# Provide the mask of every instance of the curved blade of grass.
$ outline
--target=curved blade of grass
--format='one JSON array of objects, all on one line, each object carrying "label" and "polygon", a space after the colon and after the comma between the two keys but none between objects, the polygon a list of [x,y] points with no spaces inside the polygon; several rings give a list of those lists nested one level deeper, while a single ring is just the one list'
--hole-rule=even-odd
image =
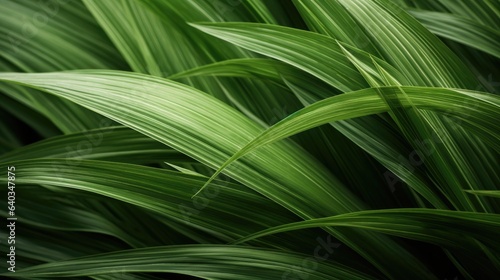
[{"label": "curved blade of grass", "polygon": [[[313,227],[323,227],[327,226],[342,227],[354,227],[369,231],[374,231],[433,244],[444,247],[451,251],[474,256],[474,259],[467,259],[474,263],[475,267],[482,267],[486,269],[483,273],[483,277],[492,278],[497,272],[490,266],[499,267],[500,263],[498,259],[483,255],[482,252],[498,254],[500,250],[500,243],[497,237],[500,224],[500,215],[483,213],[430,209],[385,209],[383,210],[376,210],[356,212],[330,217],[315,219],[281,226],[256,233],[235,242],[237,244],[272,234],[293,231]],[[484,245],[477,247],[477,243]]]},{"label": "curved blade of grass", "polygon": [[[102,216],[102,214],[65,202],[58,201],[55,203],[54,195],[50,198],[46,196],[41,200],[39,196],[30,195],[29,202],[29,207],[24,207],[16,209],[16,214],[23,218],[23,224],[28,224],[40,228],[51,229],[59,231],[82,232],[90,232],[104,234],[118,238],[133,247],[144,247],[143,243],[119,228],[111,221]],[[1,217],[8,217],[8,207],[7,202],[1,202],[0,204],[4,210],[0,210]],[[26,186],[23,186],[24,193]],[[26,195],[22,197],[26,200]],[[38,195],[41,193],[37,192]]]},{"label": "curved blade of grass", "polygon": [[[405,157],[402,155],[407,155],[411,153],[405,142],[398,139],[392,123],[386,122],[372,122],[366,117],[334,122],[330,122],[330,125],[346,136],[354,143],[361,148],[378,161],[387,169],[379,172],[384,175],[385,182],[384,187],[388,187],[391,192],[397,191],[395,187],[401,182],[407,183],[410,188],[419,194],[434,207],[440,209],[448,209],[447,205],[437,193],[421,170],[413,168],[404,163]],[[305,107],[322,100],[316,95],[322,91],[315,92],[311,92],[309,87],[305,85],[300,86],[287,81],[287,84],[290,88],[302,101]]]},{"label": "curved blade of grass", "polygon": [[454,14],[464,17],[469,18],[475,21],[480,23],[485,26],[490,26],[496,29],[500,28],[500,23],[498,22],[498,18],[500,15],[500,3],[494,0],[476,1],[465,1],[443,0],[436,1],[441,4],[449,11]]},{"label": "curved blade of grass", "polygon": [[341,51],[335,40],[326,36],[311,32],[279,26],[251,23],[198,23],[192,25],[202,31],[236,45],[267,56],[283,61],[319,78],[342,91],[350,91],[367,87],[366,83],[358,72]]},{"label": "curved blade of grass", "polygon": [[[491,179],[487,184],[475,179],[474,170],[468,169],[466,164],[460,162],[461,156],[460,151],[457,151],[454,145],[443,140],[444,144],[448,146],[448,149],[440,149],[438,141],[429,141],[441,132],[440,139],[448,139],[445,135],[446,128],[439,129],[440,120],[436,119],[434,114],[421,110],[417,109],[408,98],[406,92],[399,86],[393,93],[394,98],[388,97],[391,93],[387,91],[379,93],[382,98],[390,107],[390,115],[397,124],[400,130],[407,140],[418,153],[424,163],[426,170],[426,176],[432,178],[436,183],[436,187],[439,191],[455,209],[470,211],[475,211],[479,209],[490,212],[493,210],[480,201],[470,200],[470,198],[463,193],[462,188],[474,188],[484,186],[492,183]],[[376,63],[377,68],[385,80],[384,85],[400,85],[395,79],[380,66]],[[403,107],[402,102],[409,103],[408,109]],[[490,176],[486,172],[484,180],[486,183]],[[420,144],[426,142],[426,150],[424,150]],[[474,154],[471,150],[466,154]],[[470,137],[470,135],[463,133],[464,136]]]},{"label": "curved blade of grass", "polygon": [[362,28],[338,1],[298,0],[294,0],[293,2],[311,30],[321,34],[327,35],[338,40],[368,52],[374,55],[378,56],[378,51]]},{"label": "curved blade of grass", "polygon": [[174,74],[168,77],[170,79],[178,79],[187,77],[204,76],[214,75],[217,76],[240,77],[254,78],[259,77],[265,77],[265,78],[277,81],[281,81],[280,75],[291,79],[300,78],[301,71],[297,70],[282,62],[264,58],[241,58],[239,59],[232,59],[205,65]]},{"label": "curved blade of grass", "polygon": [[481,25],[481,24],[466,18],[460,17],[452,14],[436,12],[416,10],[410,10],[409,12],[434,34],[469,46],[490,54],[500,59],[500,32],[492,27]]},{"label": "curved blade of grass", "polygon": [[55,137],[34,143],[15,150],[2,156],[1,162],[17,161],[21,160],[37,158],[50,158],[73,159],[83,160],[86,159],[94,159],[142,164],[147,163],[161,162],[167,159],[172,162],[181,162],[190,161],[189,158],[174,150],[127,127],[115,126],[102,126],[104,127],[84,132]]},{"label": "curved blade of grass", "polygon": [[382,55],[382,58],[402,72],[414,86],[426,86],[476,89],[479,82],[472,73],[446,45],[404,10],[388,0],[337,0],[364,29]]},{"label": "curved blade of grass", "polygon": [[[150,219],[148,213],[140,215],[142,208],[161,217],[165,225],[176,229],[180,228],[185,235],[204,243],[228,242],[246,235],[258,228],[265,228],[276,224],[281,220],[292,222],[298,218],[278,205],[259,195],[241,186],[223,181],[219,181],[194,201],[190,199],[192,192],[207,178],[159,169],[128,164],[85,160],[38,159],[8,163],[16,166],[16,185],[37,184],[52,188],[55,193],[75,197],[76,203],[95,210],[110,223],[115,223],[114,237],[125,240],[132,245],[140,247],[171,243],[162,238],[150,240],[142,230],[127,231],[123,235],[119,229],[126,230],[128,222],[116,223],[120,219],[131,219],[133,224],[135,214],[140,217],[141,222],[135,222],[135,226],[139,226],[142,222],[151,221],[151,225],[144,224],[145,227],[165,230],[165,226],[155,226],[155,218]],[[303,246],[314,246],[314,234],[309,240],[287,243],[296,237],[289,236],[286,240],[278,238],[269,241],[269,245],[278,248],[286,248],[300,251]],[[94,198],[85,204],[81,194],[73,195],[76,190],[118,200],[126,204],[120,204],[111,199],[96,203]],[[131,208],[131,212],[120,218],[121,206],[127,207],[126,203],[140,208]],[[263,212],[255,211],[250,215],[244,205],[258,208]],[[23,198],[32,195],[26,191]],[[241,226],[242,221],[247,225]],[[143,180],[147,176],[148,181]]]},{"label": "curved blade of grass", "polygon": [[[37,227],[33,227],[26,223],[23,227],[23,234],[16,235],[16,243],[24,245],[18,246],[16,252],[16,267],[20,268],[24,260],[30,265],[24,265],[24,267],[30,267],[45,262],[57,261],[97,254],[105,252],[110,252],[123,249],[124,243],[118,239],[106,238],[106,235],[92,235],[88,233],[72,232],[70,236],[65,232],[44,229]],[[7,249],[7,245],[2,245],[3,250]],[[101,238],[96,238],[98,236]]]},{"label": "curved blade of grass", "polygon": [[[373,177],[362,177],[355,175],[359,169],[363,166],[367,169],[373,168],[374,161],[363,151],[343,135],[339,132],[331,129],[327,131],[323,128],[318,128],[318,131],[308,131],[308,135],[303,135],[304,141],[298,143],[303,143],[305,147],[313,146],[318,149],[318,153],[314,153],[315,157],[322,159],[324,158],[329,167],[340,171],[335,175],[351,186],[359,186],[359,190],[358,195],[362,196],[364,201],[370,201],[369,205],[382,205],[384,201],[388,203],[386,193],[379,189],[373,192],[368,192],[365,190],[360,190],[368,183],[374,184],[381,179]],[[255,58],[249,58],[247,59],[236,59],[228,60],[206,65],[170,76],[170,78],[194,77],[200,75],[212,75],[264,79],[275,82],[283,86],[283,80],[287,81],[286,85],[293,91],[289,81],[299,84],[312,93],[322,93],[327,92],[332,93],[332,88],[300,70],[276,60]],[[364,126],[356,131],[362,130],[366,132],[365,128],[371,126]],[[366,137],[359,137],[365,142]],[[378,127],[376,132],[380,132],[380,127]],[[289,110],[288,103],[286,109]],[[353,164],[353,160],[358,161]],[[282,115],[280,119],[286,116]],[[382,180],[381,184],[386,182]],[[380,142],[385,143],[381,139]],[[388,146],[392,146],[389,142]]]},{"label": "curved blade of grass", "polygon": [[386,234],[433,244],[449,249],[453,260],[455,254],[462,262],[466,261],[465,265],[472,267],[482,267],[481,278],[494,278],[497,273],[492,267],[500,268],[500,260],[494,255],[500,253],[500,243],[497,237],[500,224],[500,215],[496,214],[430,209],[386,209],[382,210],[376,210],[356,212],[330,217],[315,219],[282,226],[256,233],[233,243],[238,244],[273,234],[286,232],[314,227],[332,226],[337,227],[354,227],[369,231],[376,231]]},{"label": "curved blade of grass", "polygon": [[[378,94],[385,91],[390,93],[396,88],[388,87],[383,88],[367,89],[338,95],[315,103],[295,113],[268,129],[227,160],[214,174],[211,179],[215,178],[224,168],[246,154],[260,147],[317,126],[331,122],[385,112],[390,109]],[[446,110],[453,109],[457,117],[461,115],[468,116],[463,121],[468,123],[489,143],[498,151],[500,151],[498,141],[500,126],[495,120],[499,118],[500,99],[494,95],[464,90],[459,90],[419,87],[401,87],[409,98],[401,101],[403,106],[414,106],[421,109],[445,112]],[[478,105],[473,107],[462,106],[465,101]]]},{"label": "curved blade of grass", "polygon": [[465,235],[486,243],[497,251],[500,247],[500,241],[496,238],[498,229],[500,226],[500,215],[496,214],[446,210],[430,209],[421,209],[409,208],[407,209],[394,209],[372,210],[348,213],[330,217],[314,219],[276,227],[256,233],[232,243],[239,244],[257,238],[272,234],[313,227],[336,226],[358,227],[367,230],[376,230],[384,233],[431,243],[447,247],[453,247],[467,249],[462,243]]},{"label": "curved blade of grass", "polygon": [[[34,184],[81,190],[112,198],[150,210],[161,215],[166,218],[202,229],[206,232],[227,241],[251,231],[257,227],[266,227],[280,221],[293,219],[293,215],[278,205],[271,203],[266,199],[240,186],[222,181],[219,181],[194,203],[191,199],[193,189],[199,186],[207,178],[160,169],[121,163],[88,160],[60,159],[34,159],[8,163],[16,166],[16,185]],[[251,215],[242,205],[251,205],[258,208],[263,212],[253,211]],[[242,223],[248,225],[235,227],[233,222]],[[147,177],[148,181],[140,179]],[[199,205],[205,206],[199,210]]]},{"label": "curved blade of grass", "polygon": [[[359,160],[355,165],[355,171],[365,164],[370,164],[370,159],[358,151],[356,145],[364,149],[380,161],[394,173],[415,188],[420,189],[419,193],[430,192],[422,190],[428,188],[421,179],[417,180],[415,176],[420,172],[407,172],[402,174],[394,163],[399,161],[398,156],[405,154],[404,150],[395,150],[403,144],[394,142],[395,137],[381,137],[385,135],[390,135],[394,132],[387,131],[381,132],[385,128],[384,123],[359,122],[359,120],[351,120],[346,123],[337,122],[332,124],[336,129],[346,135],[353,142],[340,140],[345,136],[334,131],[334,136],[329,135],[327,140],[334,139],[331,144],[335,154],[329,156],[334,159],[328,166],[338,165],[343,174],[350,174],[349,170],[342,169],[348,167],[354,158]],[[315,97],[311,99],[301,94],[304,90],[312,95],[329,96],[333,90],[326,85],[321,85],[320,81],[312,82],[315,78],[297,69],[291,67],[281,62],[268,59],[248,58],[250,59],[236,59],[219,62],[203,66],[170,76],[170,78],[190,77],[201,75],[233,76],[251,78],[267,78],[282,84],[282,79],[286,80],[286,84],[301,100],[305,98],[310,101],[303,104],[308,105],[319,100]],[[366,67],[366,71],[372,75],[380,76],[369,54],[363,52],[339,42],[343,51],[353,64]],[[378,196],[387,195],[382,191],[378,190],[374,193],[360,192],[365,200],[372,201],[371,206],[385,200]],[[435,207],[446,208],[431,192],[426,197]],[[378,59],[374,60],[390,69],[394,76],[405,82],[403,77],[391,66]],[[365,186],[366,182],[375,183],[375,178],[368,180],[364,183],[352,182],[361,177],[355,175],[349,178],[352,186]],[[345,151],[349,151],[346,155],[346,161],[341,158]],[[388,160],[387,152],[392,152],[392,157]],[[361,131],[364,135],[355,135]],[[376,141],[377,145],[370,144]],[[346,164],[338,164],[343,162]]]},{"label": "curved blade of grass", "polygon": [[469,193],[480,196],[486,196],[496,198],[500,198],[500,191],[496,191],[480,190],[464,190],[468,193]]},{"label": "curved blade of grass", "polygon": [[122,251],[76,259],[45,264],[24,269],[16,272],[16,277],[39,277],[43,278],[89,276],[107,274],[111,271],[132,272],[168,272],[194,276],[206,279],[243,279],[247,280],[268,279],[279,279],[283,277],[307,277],[307,279],[375,279],[367,275],[336,263],[317,262],[316,269],[301,270],[300,265],[307,256],[298,254],[238,246],[212,245],[187,245],[183,246],[153,247],[148,248]]},{"label": "curved blade of grass", "polygon": [[395,84],[390,84],[386,83],[386,77],[380,73],[379,68],[382,68],[387,73],[386,75],[392,78],[399,85],[403,85],[410,86],[411,84],[401,72],[388,63],[370,54],[342,42],[337,42],[345,55],[364,77],[368,84],[372,87],[390,86]]}]

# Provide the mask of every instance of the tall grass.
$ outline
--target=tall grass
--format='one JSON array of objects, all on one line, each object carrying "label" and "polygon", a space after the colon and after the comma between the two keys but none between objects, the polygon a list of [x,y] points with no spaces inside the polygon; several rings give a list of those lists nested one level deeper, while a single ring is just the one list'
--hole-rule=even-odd
[{"label": "tall grass", "polygon": [[496,279],[500,271],[499,108],[500,2],[493,0],[296,0],[290,1],[236,0],[79,0],[20,1],[1,0],[0,39],[0,141],[2,194],[0,213],[8,225],[15,215],[15,230],[2,226],[1,255],[12,253],[3,264],[2,277],[25,279]]}]

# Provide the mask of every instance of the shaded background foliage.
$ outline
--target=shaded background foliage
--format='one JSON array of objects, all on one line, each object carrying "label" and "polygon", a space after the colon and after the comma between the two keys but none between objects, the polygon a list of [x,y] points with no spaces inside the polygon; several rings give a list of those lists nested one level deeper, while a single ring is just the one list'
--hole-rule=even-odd
[{"label": "shaded background foliage", "polygon": [[[428,1],[398,0],[309,0],[279,1],[247,0],[81,0],[15,1],[1,0],[0,40],[0,149],[2,170],[16,166],[16,272],[2,275],[22,279],[54,278],[97,279],[495,279],[500,270],[499,239],[499,108],[500,2],[493,0]],[[7,199],[0,200],[1,217],[8,217]],[[9,251],[3,238],[0,251]],[[2,187],[2,197],[7,197],[7,189]],[[1,180],[7,185],[6,171]]]}]

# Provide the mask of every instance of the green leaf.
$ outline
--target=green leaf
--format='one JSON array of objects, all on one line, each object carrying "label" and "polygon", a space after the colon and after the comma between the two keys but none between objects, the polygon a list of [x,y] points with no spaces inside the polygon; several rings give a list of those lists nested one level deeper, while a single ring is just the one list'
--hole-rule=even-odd
[{"label": "green leaf", "polygon": [[479,82],[472,73],[459,59],[456,55],[452,52],[434,35],[400,7],[387,0],[372,0],[368,1],[356,0],[337,0],[364,29],[382,55],[382,58],[402,72],[414,86],[426,86],[476,89]]},{"label": "green leaf", "polygon": [[432,32],[437,35],[472,47],[490,54],[500,59],[500,31],[489,26],[485,26],[469,19],[446,13],[433,12],[427,11],[412,10],[410,13]]},{"label": "green leaf", "polygon": [[500,196],[500,191],[492,191],[480,190],[476,190],[470,191],[472,190],[466,190],[467,193],[470,193],[476,195],[483,196],[487,196],[495,198],[499,198]]},{"label": "green leaf", "polygon": [[[386,209],[378,210],[355,212],[335,216],[309,220],[268,229],[251,235],[235,242],[237,244],[272,234],[293,231],[313,227],[324,227],[328,226],[341,227],[352,227],[370,231],[375,231],[390,235],[411,239],[438,245],[453,251],[471,254],[476,258],[472,261],[477,266],[482,266],[486,269],[491,266],[483,264],[489,260],[481,252],[481,248],[476,247],[474,243],[480,243],[494,254],[498,254],[500,246],[497,236],[497,232],[500,225],[500,216],[495,214],[429,209]],[[493,278],[496,272],[487,269],[486,274]],[[498,259],[491,259],[492,265],[499,267]],[[467,239],[462,238],[465,234]]]},{"label": "green leaf", "polygon": [[458,248],[463,247],[464,251],[471,248],[464,245],[462,235],[466,235],[473,239],[484,242],[494,250],[500,249],[500,242],[496,237],[498,228],[500,225],[500,216],[496,214],[430,209],[401,209],[393,209],[375,210],[356,212],[329,217],[309,220],[272,228],[253,234],[235,242],[236,245],[253,239],[262,237],[267,235],[313,227],[337,226],[344,227],[358,227],[367,230],[379,231],[387,234],[431,243],[451,248]]},{"label": "green leaf", "polygon": [[167,272],[193,276],[208,279],[278,279],[284,277],[306,277],[310,279],[336,279],[376,279],[344,266],[334,263],[319,262],[313,259],[315,269],[304,269],[302,264],[308,256],[291,253],[237,246],[211,245],[186,245],[184,246],[154,247],[117,252],[58,262],[31,267],[16,272],[16,277],[68,277],[102,275],[112,272],[140,272],[144,271]]},{"label": "green leaf", "polygon": [[29,145],[3,155],[0,162],[6,162],[37,158],[50,158],[73,159],[81,160],[88,159],[94,159],[142,164],[151,163],[158,163],[167,159],[172,162],[184,162],[189,161],[189,158],[172,149],[156,141],[126,127],[114,126],[110,126],[111,122],[104,123],[101,128],[80,133],[71,134],[55,137]]},{"label": "green leaf", "polygon": [[240,23],[205,23],[201,24],[191,24],[195,27],[207,33],[236,45],[267,56],[280,60],[305,71],[319,78],[342,91],[350,91],[363,88],[368,86],[363,79],[342,52],[334,39],[314,33],[296,29],[264,24]]},{"label": "green leaf", "polygon": [[[388,93],[388,98],[394,98],[392,86],[374,89],[367,89],[339,95],[320,101],[297,112],[273,126],[254,139],[224,163],[212,177],[213,178],[222,170],[233,162],[252,151],[263,146],[306,130],[326,123],[385,112],[389,109],[378,93]],[[414,106],[420,109],[444,112],[448,109],[454,109],[454,115],[468,125],[485,140],[493,146],[499,152],[500,148],[497,144],[499,124],[495,121],[499,116],[500,101],[498,97],[491,94],[460,90],[418,87],[400,87],[407,95],[408,99],[401,100],[403,106]],[[475,104],[475,106],[469,107],[460,105],[464,103]]]},{"label": "green leaf", "polygon": [[[20,185],[32,184],[85,191],[121,201],[150,210],[172,221],[182,223],[201,229],[206,233],[225,241],[231,241],[246,234],[256,227],[275,225],[280,221],[297,219],[286,210],[249,190],[234,184],[223,181],[218,181],[199,198],[193,201],[191,199],[193,192],[207,178],[160,169],[129,164],[88,160],[62,159],[39,159],[31,160],[8,162],[16,167],[16,183]],[[262,212],[249,215],[241,205],[258,205]],[[235,224],[244,222],[248,226],[235,228]],[[148,177],[147,181],[140,179]],[[49,172],[53,176],[46,176]]]},{"label": "green leaf", "polygon": [[[112,71],[86,71],[78,73],[21,74],[0,73],[0,80],[23,84],[40,89],[75,102],[134,129],[187,155],[210,167],[220,166],[230,155],[236,153],[241,147],[242,143],[247,143],[261,132],[262,128],[247,119],[238,112],[213,97],[183,85],[152,76]],[[264,148],[243,162],[238,162],[225,170],[227,175],[258,192],[302,218],[320,217],[330,214],[339,214],[363,209],[364,205],[332,176],[301,149],[289,142],[280,142],[270,149]],[[366,234],[359,235],[356,231],[340,232],[328,231],[346,243],[380,270],[387,275],[391,273],[389,267],[397,263],[403,266],[410,265],[417,274],[432,278],[427,269],[405,250],[398,250],[398,244],[388,239],[376,235]],[[390,259],[381,260],[374,257],[382,251],[386,252]],[[366,242],[371,245],[359,246]],[[373,111],[370,107],[364,111]],[[212,114],[213,110],[219,114]]]},{"label": "green leaf", "polygon": [[321,34],[327,35],[340,41],[376,55],[378,55],[378,51],[362,28],[341,4],[337,1],[299,0],[294,0],[294,3],[311,30]]}]

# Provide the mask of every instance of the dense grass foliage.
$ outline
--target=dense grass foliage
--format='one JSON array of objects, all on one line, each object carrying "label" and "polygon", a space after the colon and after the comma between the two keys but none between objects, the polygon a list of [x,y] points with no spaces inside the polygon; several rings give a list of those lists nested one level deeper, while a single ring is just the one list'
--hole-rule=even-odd
[{"label": "dense grass foliage", "polygon": [[282,279],[497,279],[500,274],[500,99],[497,94],[500,78],[500,0],[60,0],[32,1],[0,0],[0,108],[0,144],[1,188],[0,213],[7,226],[1,225],[2,278],[31,279]]}]

